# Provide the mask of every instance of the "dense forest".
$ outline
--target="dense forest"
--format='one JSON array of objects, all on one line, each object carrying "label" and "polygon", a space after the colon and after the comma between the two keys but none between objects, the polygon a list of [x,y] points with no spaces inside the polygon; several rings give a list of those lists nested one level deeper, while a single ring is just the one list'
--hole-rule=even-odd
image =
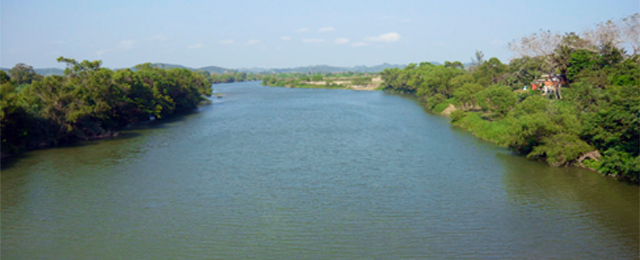
[{"label": "dense forest", "polygon": [[639,144],[640,92],[640,52],[638,40],[638,24],[639,14],[618,21],[599,24],[596,28],[579,34],[573,33],[561,34],[542,31],[512,42],[509,46],[519,56],[505,64],[495,57],[485,61],[483,52],[477,51],[472,64],[466,68],[459,62],[447,62],[441,66],[428,63],[411,64],[403,69],[388,69],[382,72],[383,86],[388,90],[414,94],[425,102],[429,109],[439,113],[446,109],[455,110],[450,115],[453,124],[469,130],[480,137],[507,147],[514,152],[534,159],[543,160],[554,166],[574,165],[594,169],[604,174],[621,177],[638,183],[640,168]]},{"label": "dense forest", "polygon": [[2,142],[2,155],[15,154],[27,150],[77,141],[112,136],[113,132],[129,124],[154,118],[162,118],[177,112],[195,108],[207,96],[211,95],[212,89],[208,79],[204,76],[186,69],[177,68],[169,69],[160,69],[148,64],[137,65],[134,69],[113,70],[102,68],[100,61],[81,61],[60,57],[57,61],[66,63],[67,67],[63,76],[54,75],[43,76],[36,74],[32,67],[24,64],[18,64],[7,72],[0,71],[0,111]]}]

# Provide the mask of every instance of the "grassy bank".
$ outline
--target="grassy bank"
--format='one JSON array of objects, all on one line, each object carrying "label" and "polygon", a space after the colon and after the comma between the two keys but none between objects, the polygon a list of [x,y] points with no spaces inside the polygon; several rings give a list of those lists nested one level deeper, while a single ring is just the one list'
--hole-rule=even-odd
[{"label": "grassy bank", "polygon": [[598,53],[585,54],[584,50],[578,50],[567,56],[566,83],[562,88],[550,93],[532,89],[523,90],[522,85],[528,86],[545,70],[538,59],[527,57],[513,60],[508,64],[503,64],[496,57],[486,61],[479,59],[474,67],[466,68],[459,62],[447,62],[443,65],[434,65],[429,63],[411,64],[403,69],[390,69],[382,72],[383,85],[385,89],[414,95],[425,103],[431,112],[449,114],[453,124],[469,131],[481,138],[508,148],[515,153],[523,155],[530,159],[544,161],[553,166],[575,166],[594,169],[603,174],[638,182],[640,168],[640,57],[627,55],[614,49],[605,49]]}]

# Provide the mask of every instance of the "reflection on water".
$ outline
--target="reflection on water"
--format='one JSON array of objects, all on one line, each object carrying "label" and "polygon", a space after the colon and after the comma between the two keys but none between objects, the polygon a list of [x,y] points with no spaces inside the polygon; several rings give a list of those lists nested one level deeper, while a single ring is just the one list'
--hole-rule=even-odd
[{"label": "reflection on water", "polygon": [[[637,255],[640,241],[638,236],[640,215],[638,190],[638,186],[633,184],[600,175],[594,172],[570,167],[560,168],[549,167],[545,164],[503,154],[498,154],[497,158],[505,165],[506,170],[503,176],[504,188],[513,204],[524,210],[533,208],[535,214],[527,216],[532,222],[536,222],[536,228],[549,228],[548,226],[564,229],[568,237],[584,237],[584,229],[589,230],[591,226],[604,227],[606,232],[592,234],[594,242],[605,240],[613,248],[606,248],[593,253],[603,258],[610,258],[609,249],[623,250],[629,247],[629,256]],[[544,222],[545,217],[553,213],[561,217]],[[579,226],[568,226],[565,222],[579,223]]]},{"label": "reflection on water", "polygon": [[254,83],[219,84],[215,89],[227,95],[187,115],[136,126],[121,133],[119,138],[85,143],[74,146],[30,152],[8,164],[3,161],[2,178],[2,257],[8,259],[211,259],[274,259],[469,258],[502,259],[633,258],[638,255],[638,187],[575,168],[554,168],[516,156],[449,125],[445,118],[427,114],[412,100],[382,93],[335,90],[269,88]]}]

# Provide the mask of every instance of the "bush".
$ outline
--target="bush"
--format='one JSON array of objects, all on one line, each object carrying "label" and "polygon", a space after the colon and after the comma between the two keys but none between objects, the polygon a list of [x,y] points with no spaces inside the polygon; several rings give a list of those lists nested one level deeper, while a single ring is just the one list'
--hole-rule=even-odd
[{"label": "bush", "polygon": [[586,167],[596,170],[600,168],[602,164],[602,160],[598,161],[591,159],[584,159],[586,160],[582,161],[582,164]]},{"label": "bush", "polygon": [[499,116],[504,116],[516,105],[517,99],[516,95],[509,87],[505,86],[498,85],[494,85],[478,93],[476,98],[477,102],[484,110],[489,111],[496,112]]},{"label": "bush", "polygon": [[372,78],[370,77],[356,77],[358,78],[354,78],[351,83],[355,85],[361,86],[365,86],[366,85],[371,84],[372,80]]},{"label": "bush", "polygon": [[445,102],[438,104],[432,108],[432,112],[437,113],[442,113],[451,103],[445,101]]},{"label": "bush", "polygon": [[323,79],[323,75],[321,74],[314,74],[311,78],[312,81],[322,81]]},{"label": "bush", "polygon": [[541,144],[533,148],[533,151],[526,156],[529,158],[534,158],[545,159],[551,166],[561,166],[568,165],[574,162],[583,154],[594,149],[588,144],[576,135],[560,133],[549,137],[542,138],[542,144]]},{"label": "bush", "polygon": [[639,176],[640,170],[640,155],[634,158],[627,153],[613,149],[609,149],[603,153],[603,159],[601,164],[598,170],[605,175],[609,175],[619,177],[623,177],[635,182],[637,182],[640,180]]},{"label": "bush", "polygon": [[[446,100],[446,97],[444,95],[440,94],[436,94],[426,99],[427,106],[431,109],[434,109],[434,107],[442,103]],[[446,108],[447,105],[445,105],[445,108]],[[444,108],[442,109],[443,111],[444,109]]]},{"label": "bush", "polygon": [[454,123],[459,121],[466,116],[466,113],[464,111],[460,110],[455,110],[457,111],[454,111],[450,114],[451,122]]}]

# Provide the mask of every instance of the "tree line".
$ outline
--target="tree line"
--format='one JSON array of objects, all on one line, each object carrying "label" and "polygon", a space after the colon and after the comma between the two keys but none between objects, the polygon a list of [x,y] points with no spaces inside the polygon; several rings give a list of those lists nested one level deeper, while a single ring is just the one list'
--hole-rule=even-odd
[{"label": "tree line", "polygon": [[[262,75],[262,85],[269,86],[274,86],[296,88],[348,88],[348,85],[369,85],[372,81],[372,77],[377,76],[377,73],[367,73],[347,71],[348,72],[328,73],[281,73],[270,75]],[[347,85],[336,84],[335,81],[349,81]],[[323,86],[316,83],[323,82]]]},{"label": "tree line", "polygon": [[[511,43],[511,47],[519,56],[505,64],[495,57],[485,61],[482,51],[477,51],[472,65],[466,68],[459,62],[447,62],[443,65],[434,65],[429,63],[411,64],[403,69],[387,69],[382,72],[383,86],[388,90],[411,93],[424,100],[429,109],[439,113],[451,105],[458,109],[450,115],[453,124],[466,128],[481,137],[507,147],[512,151],[534,159],[543,160],[554,166],[576,165],[594,169],[604,174],[615,176],[638,182],[640,170],[640,60],[638,48],[638,22],[640,15],[636,14],[616,22],[609,21],[580,34],[572,33],[561,34],[546,32],[533,34]],[[538,90],[531,90],[531,84],[544,74],[556,75],[565,82],[561,95],[544,95]]]},{"label": "tree line", "polygon": [[134,68],[115,71],[101,67],[101,61],[81,61],[61,57],[57,60],[67,65],[63,76],[53,75],[44,77],[35,73],[32,67],[20,63],[6,73],[0,70],[0,111],[2,150],[3,155],[14,154],[40,147],[52,146],[82,140],[86,140],[110,136],[115,131],[129,124],[154,118],[164,118],[174,113],[195,108],[203,100],[212,93],[211,84],[205,76],[186,69],[159,69],[148,63],[139,65]]},{"label": "tree line", "polygon": [[210,73],[206,71],[196,71],[196,73],[200,74],[209,80],[213,84],[238,82],[253,81],[261,80],[263,76],[259,74],[250,73],[233,71],[231,72],[227,72],[222,74]]}]

